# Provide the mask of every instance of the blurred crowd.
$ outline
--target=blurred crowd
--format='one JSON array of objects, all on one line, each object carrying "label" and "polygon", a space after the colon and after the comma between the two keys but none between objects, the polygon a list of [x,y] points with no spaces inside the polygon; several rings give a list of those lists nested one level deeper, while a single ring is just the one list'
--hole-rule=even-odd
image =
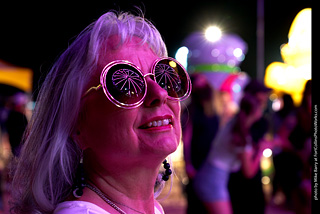
[{"label": "blurred crowd", "polygon": [[[185,165],[188,178],[188,183],[185,190],[188,203],[187,213],[222,213],[226,214],[249,213],[257,214],[266,212],[266,204],[271,202],[295,213],[311,213],[311,83],[311,79],[306,83],[301,104],[295,105],[292,98],[289,94],[281,93],[275,94],[260,81],[253,79],[245,86],[242,97],[236,110],[230,111],[224,94],[214,89],[203,75],[198,72],[191,75],[193,85],[191,101],[183,112],[182,117],[184,152]],[[271,198],[267,198],[263,187],[261,161],[266,151],[271,151],[272,172],[269,176],[271,188]],[[277,96],[277,108],[272,108],[272,96]]]},{"label": "blurred crowd", "polygon": [[28,121],[31,115],[31,111],[27,106],[30,100],[29,96],[22,92],[18,92],[10,96],[0,96],[0,127],[1,125],[0,134],[0,213],[5,210],[8,211],[8,204],[6,203],[10,194],[10,169],[9,171],[10,162],[13,158],[19,155],[21,146],[21,141],[23,137],[24,131],[28,123]]}]

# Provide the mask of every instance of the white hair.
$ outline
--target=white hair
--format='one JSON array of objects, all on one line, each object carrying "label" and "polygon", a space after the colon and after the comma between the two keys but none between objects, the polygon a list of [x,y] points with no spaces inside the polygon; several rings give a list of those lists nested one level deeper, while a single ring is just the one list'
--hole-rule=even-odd
[{"label": "white hair", "polygon": [[37,103],[31,120],[25,133],[24,142],[21,155],[18,160],[13,178],[12,209],[12,213],[52,213],[58,203],[63,201],[70,195],[76,170],[79,160],[81,151],[77,144],[73,142],[71,138],[80,110],[80,101],[88,83],[93,74],[98,68],[99,55],[103,51],[108,51],[108,49],[100,50],[106,40],[113,35],[120,35],[119,46],[134,36],[141,38],[141,44],[147,43],[154,52],[160,57],[167,56],[167,50],[159,32],[152,24],[141,16],[136,16],[129,13],[119,12],[108,12],[103,15],[96,21],[91,24],[83,31],[79,35],[59,58],[51,69],[44,82],[39,93]]}]

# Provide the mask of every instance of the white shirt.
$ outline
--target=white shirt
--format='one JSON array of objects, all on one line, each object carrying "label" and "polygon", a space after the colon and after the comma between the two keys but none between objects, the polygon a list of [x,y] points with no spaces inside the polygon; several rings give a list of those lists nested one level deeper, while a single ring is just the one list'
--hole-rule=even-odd
[{"label": "white shirt", "polygon": [[239,170],[241,166],[241,161],[239,157],[239,154],[245,151],[249,151],[253,149],[251,140],[249,138],[245,146],[236,146],[232,141],[232,129],[234,125],[236,119],[234,118],[221,129],[218,133],[216,137],[213,142],[213,144],[208,156],[208,161],[213,165],[219,168],[229,172],[234,172]]},{"label": "white shirt", "polygon": [[[84,201],[64,201],[66,202],[59,203],[53,213],[54,214],[111,214],[100,207],[92,203]],[[164,212],[155,206],[154,208],[155,212],[155,214],[163,214]]]}]

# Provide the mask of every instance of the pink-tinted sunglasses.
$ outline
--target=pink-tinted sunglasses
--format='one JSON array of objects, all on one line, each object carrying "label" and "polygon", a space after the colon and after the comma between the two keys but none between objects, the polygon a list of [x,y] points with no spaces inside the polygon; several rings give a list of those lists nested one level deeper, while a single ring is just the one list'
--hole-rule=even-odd
[{"label": "pink-tinted sunglasses", "polygon": [[100,75],[100,84],[87,90],[84,96],[86,96],[90,91],[102,88],[105,94],[110,101],[117,106],[122,108],[129,109],[135,108],[141,105],[145,98],[147,91],[147,84],[145,78],[148,76],[152,76],[155,82],[168,93],[168,99],[180,101],[185,100],[191,94],[191,82],[188,74],[180,63],[172,58],[166,57],[157,59],[153,64],[151,73],[146,74],[144,75],[139,67],[128,61],[124,60],[118,60],[111,62],[105,66]]}]

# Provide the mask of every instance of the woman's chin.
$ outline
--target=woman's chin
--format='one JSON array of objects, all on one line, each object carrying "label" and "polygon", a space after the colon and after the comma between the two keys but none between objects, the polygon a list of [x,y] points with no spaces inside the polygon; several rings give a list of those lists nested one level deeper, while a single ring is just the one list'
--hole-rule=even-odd
[{"label": "woman's chin", "polygon": [[179,144],[179,141],[170,139],[164,139],[162,140],[157,142],[153,142],[151,143],[153,144],[148,146],[151,151],[158,155],[165,156],[167,156],[176,151],[177,148]]}]

